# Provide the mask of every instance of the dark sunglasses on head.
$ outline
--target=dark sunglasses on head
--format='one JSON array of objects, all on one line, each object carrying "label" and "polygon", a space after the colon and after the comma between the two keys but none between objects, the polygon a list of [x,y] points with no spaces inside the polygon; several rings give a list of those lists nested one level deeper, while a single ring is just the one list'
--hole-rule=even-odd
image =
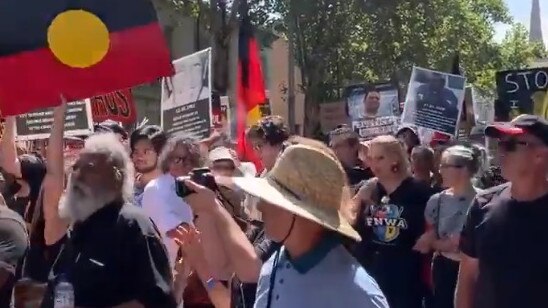
[{"label": "dark sunglasses on head", "polygon": [[499,140],[498,143],[498,148],[506,152],[513,152],[517,151],[519,146],[528,147],[533,146],[537,145],[536,144],[524,141],[520,141],[516,139],[512,138],[511,139],[503,140]]}]

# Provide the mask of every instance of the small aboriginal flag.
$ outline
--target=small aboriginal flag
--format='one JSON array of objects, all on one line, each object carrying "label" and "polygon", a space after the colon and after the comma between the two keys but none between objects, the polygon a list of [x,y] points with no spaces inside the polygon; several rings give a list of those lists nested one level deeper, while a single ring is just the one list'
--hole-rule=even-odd
[{"label": "small aboriginal flag", "polygon": [[61,94],[69,101],[79,100],[153,81],[157,78],[173,74],[170,53],[157,20],[156,13],[149,0],[0,0],[0,105],[3,115],[14,115],[28,112],[34,109],[53,106],[59,104]]}]

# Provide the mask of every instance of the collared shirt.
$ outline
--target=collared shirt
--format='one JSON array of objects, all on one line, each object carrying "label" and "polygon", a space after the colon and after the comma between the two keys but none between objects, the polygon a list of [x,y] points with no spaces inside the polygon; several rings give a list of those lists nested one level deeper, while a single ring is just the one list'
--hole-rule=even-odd
[{"label": "collared shirt", "polygon": [[329,235],[314,248],[304,255],[292,261],[284,247],[270,258],[262,267],[258,285],[255,308],[268,308],[269,292],[272,292],[270,307],[296,308],[307,307],[321,308],[342,307],[358,307],[362,308],[375,307],[388,307],[386,299],[375,281],[346,250],[341,244],[337,236]]},{"label": "collared shirt", "polygon": [[172,277],[165,248],[161,242],[159,234],[151,220],[143,214],[141,209],[131,204],[124,205],[119,201],[106,206],[95,213],[85,221],[76,225],[66,238],[63,247],[52,269],[47,292],[41,307],[53,307],[53,290],[61,275],[65,276],[73,285],[75,296],[76,307],[111,307],[135,300],[147,307],[177,307],[172,291]]},{"label": "collared shirt", "polygon": [[167,249],[171,268],[174,269],[178,253],[179,247],[175,241],[167,236],[167,232],[176,228],[183,223],[192,224],[193,218],[193,214],[189,205],[181,198],[176,193],[175,178],[167,173],[149,182],[146,186],[143,194],[142,207],[145,212],[154,222],[158,228],[162,237],[162,240]]}]

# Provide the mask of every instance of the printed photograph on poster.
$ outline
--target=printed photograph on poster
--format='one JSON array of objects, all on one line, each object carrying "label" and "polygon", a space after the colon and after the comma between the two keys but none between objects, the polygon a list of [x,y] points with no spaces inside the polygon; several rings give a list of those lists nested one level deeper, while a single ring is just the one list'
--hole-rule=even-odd
[{"label": "printed photograph on poster", "polygon": [[364,119],[374,119],[375,117],[398,116],[400,115],[399,99],[398,90],[395,86],[390,83],[381,83],[377,84],[362,84],[350,86],[345,89],[343,95],[346,101],[348,112],[348,114],[352,121]]},{"label": "printed photograph on poster", "polygon": [[402,118],[402,123],[407,124],[411,124],[454,136],[457,134],[458,124],[460,120],[464,100],[466,79],[461,76],[415,67],[414,66],[410,81]]},{"label": "printed photograph on poster", "polygon": [[[49,138],[53,121],[53,108],[48,108],[44,109],[38,110],[26,114],[20,115],[16,117],[16,132],[17,140],[21,141],[46,139]],[[93,124],[91,107],[89,100],[68,103],[66,112],[64,136],[86,136],[93,133]]]},{"label": "printed photograph on poster", "polygon": [[511,121],[512,119],[521,114],[534,114],[548,119],[548,68],[533,68],[531,69],[505,71],[496,73],[496,80],[498,99],[495,105],[495,115],[496,121],[505,122]]},{"label": "printed photograph on poster", "polygon": [[211,107],[211,47],[204,50],[177,60],[173,62],[176,74],[172,77],[162,79],[161,125],[168,134],[182,134],[199,139],[208,138],[212,124]]},{"label": "printed photograph on poster", "polygon": [[217,94],[212,94],[212,122],[214,127],[224,133],[228,134],[230,129],[229,122],[230,121],[229,114],[229,105],[228,107],[229,100],[228,96],[222,96],[222,97]]}]

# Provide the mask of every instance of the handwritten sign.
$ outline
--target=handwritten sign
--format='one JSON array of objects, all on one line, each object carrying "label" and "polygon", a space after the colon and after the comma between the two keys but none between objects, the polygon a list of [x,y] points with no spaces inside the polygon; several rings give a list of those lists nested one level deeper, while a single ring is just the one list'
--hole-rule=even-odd
[{"label": "handwritten sign", "polygon": [[535,69],[517,70],[498,72],[496,76],[497,92],[499,98],[495,105],[495,121],[509,121],[521,114],[534,114],[548,118],[548,95],[546,94],[548,89],[548,68],[533,68]]},{"label": "handwritten sign", "polygon": [[127,124],[131,124],[135,122],[136,118],[136,111],[135,104],[132,93],[130,89],[126,89],[102,95],[93,97],[90,100],[93,119],[94,122],[102,122],[109,119],[117,122],[121,122]]}]

